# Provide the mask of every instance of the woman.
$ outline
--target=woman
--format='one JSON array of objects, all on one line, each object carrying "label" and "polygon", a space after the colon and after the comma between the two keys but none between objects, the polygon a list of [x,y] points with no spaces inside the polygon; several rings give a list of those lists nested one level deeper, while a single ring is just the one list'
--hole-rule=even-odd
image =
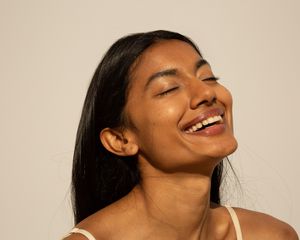
[{"label": "woman", "polygon": [[232,116],[232,99],[228,90],[219,84],[208,63],[191,40],[177,33],[165,31],[155,31],[127,36],[117,41],[108,51],[99,65],[91,82],[86,98],[78,131],[74,155],[73,176],[73,194],[75,221],[77,225],[65,239],[71,240],[100,239],[156,239],[182,239],[186,240],[199,239],[298,239],[297,234],[289,225],[267,215],[247,210],[221,206],[219,190],[222,172],[222,160],[237,149],[237,142],[233,135]]}]

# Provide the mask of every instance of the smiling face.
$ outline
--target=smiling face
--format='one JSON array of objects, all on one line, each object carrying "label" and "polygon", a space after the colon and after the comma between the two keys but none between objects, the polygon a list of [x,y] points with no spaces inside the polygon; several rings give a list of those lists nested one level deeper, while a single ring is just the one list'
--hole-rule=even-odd
[{"label": "smiling face", "polygon": [[148,48],[140,57],[133,70],[129,89],[128,100],[125,108],[125,112],[134,127],[129,129],[132,133],[139,148],[138,157],[140,161],[148,162],[153,166],[167,172],[184,171],[211,172],[221,159],[230,154],[236,149],[237,143],[233,135],[232,116],[232,99],[229,91],[217,82],[209,65],[195,50],[192,46],[182,41],[174,40],[166,40],[157,43]]}]

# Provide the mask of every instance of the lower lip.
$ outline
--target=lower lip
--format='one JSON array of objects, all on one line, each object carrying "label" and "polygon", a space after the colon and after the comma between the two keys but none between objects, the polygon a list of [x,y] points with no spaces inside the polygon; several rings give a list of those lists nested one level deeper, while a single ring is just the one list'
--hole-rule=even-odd
[{"label": "lower lip", "polygon": [[225,130],[225,124],[223,123],[219,123],[221,124],[216,124],[205,128],[205,129],[196,132],[190,133],[187,134],[191,135],[195,135],[208,136],[212,136],[220,134],[224,132]]}]

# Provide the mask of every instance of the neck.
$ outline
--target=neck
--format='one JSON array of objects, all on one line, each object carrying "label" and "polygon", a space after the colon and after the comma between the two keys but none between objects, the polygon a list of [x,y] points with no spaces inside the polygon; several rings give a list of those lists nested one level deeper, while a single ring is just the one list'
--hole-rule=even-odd
[{"label": "neck", "polygon": [[158,228],[159,232],[165,232],[166,236],[165,239],[209,239],[207,232],[208,233],[210,214],[209,210],[210,206],[210,197],[211,179],[210,175],[202,175],[194,173],[164,173],[153,168],[151,171],[143,174],[143,178],[141,184],[135,189],[142,195],[143,204],[150,223]]}]

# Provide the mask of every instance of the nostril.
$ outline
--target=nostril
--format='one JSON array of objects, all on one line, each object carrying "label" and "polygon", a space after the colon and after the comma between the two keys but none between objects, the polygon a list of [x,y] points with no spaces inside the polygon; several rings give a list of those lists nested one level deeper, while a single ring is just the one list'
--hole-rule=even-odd
[{"label": "nostril", "polygon": [[210,101],[206,100],[204,100],[200,102],[199,101],[198,106],[206,104],[204,105],[210,105]]},{"label": "nostril", "polygon": [[[205,84],[201,84],[200,83],[199,88],[193,87],[191,87],[191,102],[190,102],[192,110],[193,109],[197,108],[201,105],[211,106],[212,104],[216,103],[217,100],[215,91],[214,91],[213,87],[209,86],[208,86]],[[201,85],[201,90],[200,88]]]},{"label": "nostril", "polygon": [[217,99],[216,96],[213,96],[212,100],[211,101],[212,103],[216,103]]},{"label": "nostril", "polygon": [[215,102],[216,104],[216,97],[214,97],[210,100],[206,99],[198,103],[197,106],[204,105],[210,106],[214,104]]}]

